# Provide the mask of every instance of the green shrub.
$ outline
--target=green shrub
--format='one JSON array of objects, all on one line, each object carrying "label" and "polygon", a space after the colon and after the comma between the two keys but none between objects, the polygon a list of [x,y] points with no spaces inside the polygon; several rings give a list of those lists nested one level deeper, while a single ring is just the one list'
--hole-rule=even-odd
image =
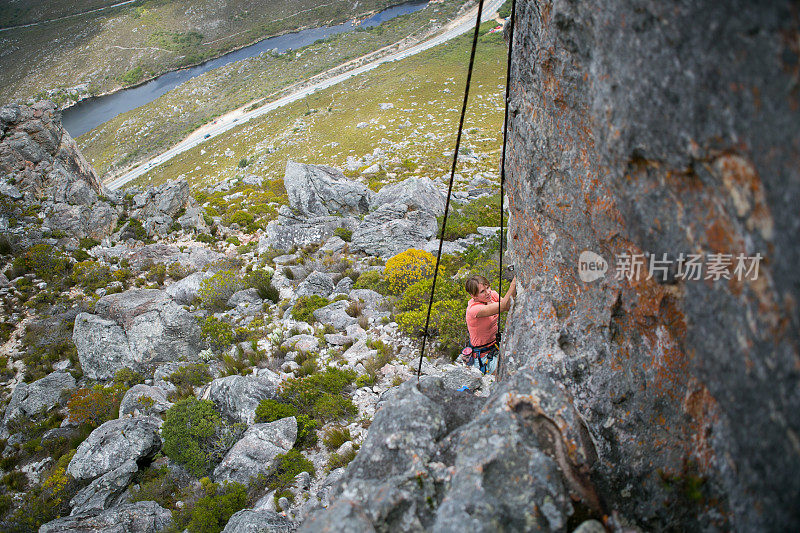
[{"label": "green shrub", "polygon": [[345,228],[341,227],[334,230],[334,235],[339,237],[346,242],[351,242],[352,238],[352,230]]},{"label": "green shrub", "polygon": [[350,399],[342,395],[344,390],[352,384],[356,376],[355,372],[351,370],[345,370],[333,367],[327,367],[323,372],[300,378],[291,378],[283,382],[279,393],[280,399],[295,406],[300,414],[305,414],[319,421],[324,422],[357,414],[357,409]]},{"label": "green shrub", "polygon": [[368,374],[364,374],[358,376],[355,383],[357,388],[368,387],[374,386],[376,382],[375,376]]},{"label": "green shrub", "polygon": [[226,483],[222,485],[212,482],[207,478],[202,478],[200,487],[204,494],[192,505],[187,506],[184,510],[173,514],[179,531],[186,529],[191,533],[218,533],[222,531],[232,515],[244,508],[247,503],[247,489],[239,483]]},{"label": "green shrub", "polygon": [[[499,193],[487,198],[478,198],[450,212],[444,234],[445,240],[453,240],[477,233],[477,228],[481,226],[499,226],[500,221],[499,206],[500,202]],[[441,235],[441,228],[443,221],[443,215],[438,218],[439,229],[436,234]]]},{"label": "green shrub", "polygon": [[69,261],[62,251],[47,244],[36,244],[28,249],[24,254],[14,259],[13,264],[15,275],[21,275],[27,273],[33,273],[38,277],[49,282],[53,280],[62,278],[68,270],[69,266]]},{"label": "green shrub", "polygon": [[191,267],[185,266],[181,263],[176,261],[169,264],[166,271],[167,275],[174,280],[180,280],[186,277],[194,271]]},{"label": "green shrub", "polygon": [[145,380],[143,376],[138,372],[126,367],[124,367],[116,372],[113,379],[114,384],[127,389],[139,384],[143,384]]},{"label": "green shrub", "polygon": [[81,249],[88,250],[100,244],[99,240],[92,238],[86,237],[79,239],[79,245]]},{"label": "green shrub", "polygon": [[291,500],[293,496],[289,489],[294,485],[296,476],[305,471],[309,473],[313,479],[316,474],[313,463],[304,457],[300,451],[295,448],[284,454],[280,455],[276,457],[276,466],[274,471],[269,477],[267,485],[270,490],[276,491],[275,498],[276,503],[281,496],[286,496]]},{"label": "green shrub", "polygon": [[164,508],[170,509],[174,509],[176,501],[179,497],[183,490],[179,482],[166,465],[158,467],[152,467],[141,470],[137,473],[131,488],[130,502],[133,503],[141,501],[154,501]]},{"label": "green shrub", "polygon": [[213,316],[207,316],[201,323],[201,338],[213,349],[217,351],[225,350],[235,342],[236,338],[233,326]]},{"label": "green shrub", "polygon": [[144,242],[150,242],[147,232],[139,219],[131,218],[128,221],[127,228],[123,232],[121,236],[121,240],[129,238]]},{"label": "green shrub", "polygon": [[227,225],[237,224],[242,227],[245,227],[254,223],[254,217],[250,212],[239,210],[241,211],[236,211],[226,216]]},{"label": "green shrub", "polygon": [[195,363],[189,365],[183,366],[168,376],[167,380],[179,387],[184,386],[193,386],[191,387],[201,386],[212,381],[212,377],[207,365],[202,363]]},{"label": "green shrub", "polygon": [[363,272],[358,276],[354,284],[354,289],[368,289],[373,290],[381,294],[385,295],[389,293],[387,285],[380,272],[373,270],[368,270],[370,271]]},{"label": "green shrub", "polygon": [[227,301],[233,294],[245,287],[237,271],[228,269],[230,270],[221,270],[209,278],[202,281],[198,293],[202,306],[208,309],[215,310],[220,310],[224,308]]},{"label": "green shrub", "polygon": [[327,467],[329,471],[338,468],[345,467],[355,458],[357,454],[357,450],[353,448],[348,451],[342,454],[334,453],[330,455]]},{"label": "green shrub", "polygon": [[242,424],[228,425],[215,409],[211,401],[190,397],[179,401],[167,411],[162,429],[163,449],[164,453],[173,460],[182,465],[195,476],[199,477],[208,473],[237,440],[245,428]]},{"label": "green shrub", "polygon": [[236,246],[240,246],[242,244],[237,236],[230,236],[225,239],[226,243],[232,244]]},{"label": "green shrub", "polygon": [[317,429],[319,425],[315,420],[308,416],[300,413],[296,418],[298,426],[297,438],[295,447],[300,448],[305,448],[313,446],[318,442]]},{"label": "green shrub", "polygon": [[266,423],[275,421],[280,419],[297,415],[297,410],[293,405],[270,399],[264,399],[258,405],[255,412],[257,423]]},{"label": "green shrub", "polygon": [[313,313],[314,311],[330,304],[330,300],[318,295],[309,295],[307,296],[302,296],[297,299],[294,307],[292,310],[292,317],[296,320],[306,322],[313,322]]},{"label": "green shrub", "polygon": [[62,456],[41,484],[28,489],[24,494],[19,506],[6,520],[3,525],[5,531],[37,531],[42,524],[50,521],[60,516],[68,516],[70,507],[69,501],[77,492],[80,486],[76,481],[66,474],[66,468],[75,453],[74,449],[72,452]]},{"label": "green shrub", "polygon": [[195,236],[195,239],[199,242],[201,242],[207,244],[212,244],[218,241],[217,240],[217,239],[211,235],[204,233],[200,233]]},{"label": "green shrub", "polygon": [[164,284],[167,272],[166,266],[162,263],[154,263],[149,267],[146,275],[146,279],[151,282],[154,281],[160,285]]},{"label": "green shrub", "polygon": [[[432,279],[424,279],[413,284],[405,290],[396,304],[397,308],[402,311],[409,311],[423,307],[427,308],[430,300],[430,290],[432,286]],[[434,302],[444,300],[456,300],[467,299],[467,295],[461,283],[455,281],[446,276],[445,277],[440,270],[440,274],[437,279],[436,293],[434,298]]]},{"label": "green shrub", "polygon": [[[431,308],[430,323],[430,328],[437,332],[433,340],[437,343],[442,352],[450,355],[461,350],[467,337],[465,318],[467,298],[460,300],[451,300],[435,301]],[[415,336],[424,329],[427,308],[420,308],[399,314],[396,319],[400,330],[410,336]]]},{"label": "green shrub", "polygon": [[348,428],[334,427],[327,431],[323,439],[323,443],[328,450],[336,450],[344,443],[353,439]]},{"label": "green shrub", "polygon": [[126,389],[125,385],[115,385],[109,386],[95,385],[92,389],[80,388],[73,393],[67,405],[71,420],[94,428],[107,421],[118,418],[119,406]]},{"label": "green shrub", "polygon": [[263,269],[255,269],[247,274],[245,278],[245,285],[249,287],[254,288],[258,291],[259,296],[263,299],[269,300],[275,303],[279,298],[278,291],[272,287],[271,283],[272,275],[271,271]]}]

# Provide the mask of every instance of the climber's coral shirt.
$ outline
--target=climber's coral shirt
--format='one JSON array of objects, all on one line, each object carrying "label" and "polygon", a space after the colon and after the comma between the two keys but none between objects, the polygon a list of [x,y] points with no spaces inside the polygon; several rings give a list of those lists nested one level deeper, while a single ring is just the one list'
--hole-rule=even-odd
[{"label": "climber's coral shirt", "polygon": [[[482,346],[494,342],[498,329],[498,322],[499,314],[483,317],[476,316],[479,311],[485,304],[472,298],[470,298],[466,312],[466,322],[472,346]],[[495,291],[491,291],[491,302],[500,302],[499,294]]]}]

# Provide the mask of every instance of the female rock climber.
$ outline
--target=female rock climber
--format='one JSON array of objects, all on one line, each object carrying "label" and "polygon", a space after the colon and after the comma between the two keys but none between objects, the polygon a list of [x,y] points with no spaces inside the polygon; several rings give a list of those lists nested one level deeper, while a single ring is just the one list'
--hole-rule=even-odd
[{"label": "female rock climber", "polygon": [[471,295],[466,312],[466,322],[469,333],[469,347],[472,351],[465,349],[465,362],[469,365],[476,364],[484,374],[493,373],[497,367],[499,356],[499,344],[498,325],[499,313],[509,310],[511,300],[516,294],[516,277],[512,280],[508,290],[502,300],[496,291],[491,290],[488,279],[480,275],[473,275],[465,281],[465,289]]}]

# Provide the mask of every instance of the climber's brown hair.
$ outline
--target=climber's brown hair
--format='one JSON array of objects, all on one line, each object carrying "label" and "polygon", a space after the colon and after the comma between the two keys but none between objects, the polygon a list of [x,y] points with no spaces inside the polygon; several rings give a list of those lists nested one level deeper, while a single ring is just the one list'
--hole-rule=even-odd
[{"label": "climber's brown hair", "polygon": [[481,275],[474,275],[466,280],[465,285],[465,289],[470,295],[474,296],[478,293],[480,289],[480,285],[490,286],[488,279]]}]

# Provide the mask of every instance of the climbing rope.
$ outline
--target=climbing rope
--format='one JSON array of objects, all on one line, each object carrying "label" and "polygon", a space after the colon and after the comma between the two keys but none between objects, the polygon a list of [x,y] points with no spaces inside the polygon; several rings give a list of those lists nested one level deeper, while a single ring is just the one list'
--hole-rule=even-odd
[{"label": "climbing rope", "polygon": [[[507,72],[505,92],[505,107],[502,151],[501,155],[500,176],[500,244],[498,294],[502,296],[503,267],[504,231],[504,190],[506,149],[508,132],[509,116],[509,107],[511,72],[511,64],[514,39],[515,11],[516,0],[512,0],[511,13],[509,20],[509,46],[507,62]],[[496,375],[500,375],[503,362],[503,358],[499,358],[496,371]],[[501,323],[502,309],[498,310],[498,329]]]},{"label": "climbing rope", "polygon": [[[419,382],[427,338],[430,336],[429,330],[430,318],[438,275],[451,196],[464,122],[468,101],[471,80],[481,21],[481,17],[483,6],[483,0],[480,0],[478,8],[471,52],[467,75],[465,92],[462,106],[453,158],[443,219],[432,284],[424,328],[422,332],[422,341],[417,376]],[[503,224],[503,200],[504,168],[508,115],[508,95],[511,55],[511,51],[509,48],[508,67],[506,85],[506,105],[501,167],[501,203],[500,210],[501,214],[500,237],[500,263],[501,287],[502,283]],[[515,8],[515,0],[512,0],[511,31],[510,35],[513,43],[513,23]]]}]

